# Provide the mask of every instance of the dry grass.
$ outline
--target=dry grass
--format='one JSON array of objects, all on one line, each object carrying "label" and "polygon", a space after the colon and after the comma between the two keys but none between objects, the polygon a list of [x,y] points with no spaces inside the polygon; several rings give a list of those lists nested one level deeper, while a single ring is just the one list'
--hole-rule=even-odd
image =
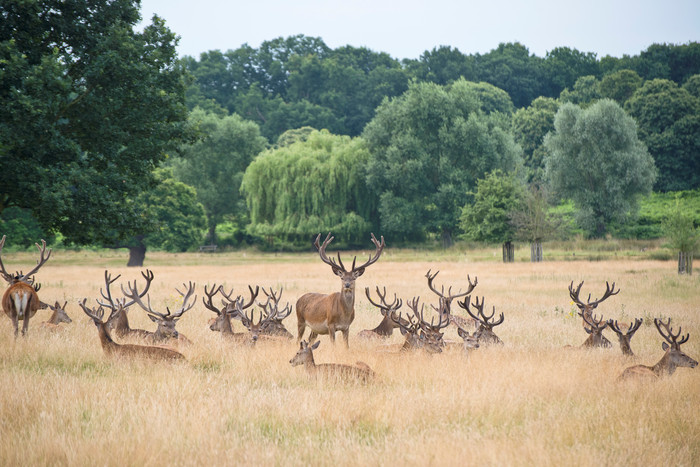
[{"label": "dry grass", "polygon": [[[59,251],[37,276],[43,284],[40,294],[44,301],[69,300],[68,312],[75,321],[57,336],[42,332],[37,325],[50,315],[44,310],[30,323],[30,336],[14,341],[9,320],[0,321],[0,465],[228,465],[232,464],[329,465],[697,465],[700,454],[700,370],[681,368],[670,378],[652,383],[617,383],[616,376],[633,363],[653,364],[662,356],[661,338],[653,325],[644,324],[631,342],[638,359],[623,358],[617,345],[611,350],[564,350],[566,344],[579,345],[587,338],[568,298],[568,283],[586,280],[582,293],[600,296],[607,280],[615,281],[622,291],[598,307],[606,316],[629,322],[634,318],[670,317],[692,336],[683,351],[697,359],[700,355],[700,278],[677,276],[671,262],[632,260],[502,264],[461,258],[432,261],[420,253],[401,256],[390,251],[357,282],[357,316],[351,332],[351,349],[332,348],[325,336],[315,354],[316,362],[368,363],[381,377],[372,385],[309,380],[302,368],[288,365],[298,346],[293,342],[248,348],[229,345],[205,326],[212,314],[199,303],[177,325],[195,344],[182,350],[189,362],[176,364],[106,359],[101,352],[96,329],[75,303],[82,297],[97,298],[105,267],[125,280],[140,278],[139,270],[123,268],[124,256]],[[507,345],[496,349],[480,349],[467,358],[459,352],[436,355],[394,355],[377,352],[378,343],[355,340],[358,331],[376,326],[380,318],[364,296],[364,287],[384,286],[404,299],[416,295],[435,304],[424,276],[428,269],[441,271],[434,283],[465,287],[467,274],[479,277],[476,293],[505,314],[505,322],[495,330]],[[339,288],[338,279],[313,255],[259,255],[238,253],[210,255],[148,254],[155,276],[151,297],[156,310],[177,304],[176,288],[184,281],[196,281],[199,298],[205,284],[221,283],[242,293],[249,283],[284,288],[283,299],[293,302],[307,291],[333,292]],[[36,258],[24,253],[4,257],[8,270],[30,266]],[[137,309],[131,313],[132,326],[153,330],[154,325]],[[296,335],[294,314],[285,324]],[[446,337],[459,339],[452,329]]]}]

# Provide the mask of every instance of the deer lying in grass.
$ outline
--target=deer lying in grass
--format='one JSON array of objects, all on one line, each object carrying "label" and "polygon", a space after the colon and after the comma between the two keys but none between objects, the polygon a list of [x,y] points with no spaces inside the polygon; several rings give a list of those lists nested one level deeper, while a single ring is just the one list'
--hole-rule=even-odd
[{"label": "deer lying in grass", "polygon": [[424,320],[423,313],[423,305],[419,313],[418,308],[420,297],[414,297],[411,301],[406,303],[413,312],[413,316],[407,314],[407,319],[403,319],[402,314],[394,315],[390,315],[392,320],[399,328],[401,332],[405,336],[405,340],[399,351],[424,350],[429,353],[441,353],[445,345],[442,339],[442,333],[439,331],[450,323],[441,315],[437,326],[432,320],[430,324]]},{"label": "deer lying in grass", "polygon": [[462,345],[464,353],[468,356],[474,350],[480,348],[479,339],[479,331],[476,331],[472,334],[462,328],[458,326],[457,328],[459,336],[464,340]]},{"label": "deer lying in grass", "polygon": [[[128,308],[134,304],[135,300],[127,301],[124,299],[116,299],[112,297],[111,286],[121,275],[117,275],[113,280],[108,270],[105,270],[105,290],[100,289],[100,293],[104,301],[97,301],[100,306],[110,309],[111,313],[106,322],[106,327],[110,333],[121,339],[131,339],[148,340],[153,341],[153,332],[148,331],[141,329],[131,329],[127,314]],[[147,269],[146,271],[141,273],[146,281],[144,289],[138,297],[142,298],[147,294],[154,277],[153,272]],[[134,288],[136,283],[134,279]]]},{"label": "deer lying in grass", "polygon": [[49,319],[41,324],[41,328],[48,331],[53,332],[57,331],[61,329],[59,325],[61,323],[71,323],[72,319],[68,316],[65,310],[67,304],[67,300],[62,306],[57,300],[53,306],[49,305],[46,306],[51,309],[52,313]]},{"label": "deer lying in grass", "polygon": [[502,340],[494,333],[493,328],[503,323],[504,319],[503,313],[501,312],[498,320],[493,320],[495,313],[495,305],[491,314],[487,316],[483,313],[484,301],[483,296],[480,303],[478,297],[475,299],[474,308],[477,310],[475,315],[470,308],[471,296],[467,296],[462,302],[458,302],[458,305],[466,311],[473,319],[479,323],[479,327],[474,334],[480,344],[484,346],[495,345],[503,345]]},{"label": "deer lying in grass", "polygon": [[335,378],[354,381],[367,382],[374,379],[376,375],[369,366],[362,362],[357,361],[355,366],[340,364],[316,364],[313,355],[313,351],[319,346],[320,340],[310,346],[306,341],[301,341],[299,350],[294,357],[289,361],[292,366],[303,365],[310,376],[316,377]]},{"label": "deer lying in grass", "polygon": [[40,258],[35,267],[25,275],[21,272],[13,275],[7,272],[1,259],[2,247],[3,249],[6,237],[4,234],[0,242],[0,275],[8,282],[9,286],[6,290],[2,298],[2,306],[4,313],[11,319],[14,329],[14,333],[15,339],[18,335],[19,327],[19,320],[23,321],[22,334],[24,337],[28,331],[29,321],[41,307],[41,303],[37,294],[40,287],[37,283],[35,286],[33,275],[49,260],[52,251],[50,248],[46,254],[46,242],[41,239],[42,245],[35,244],[39,250],[40,254]]},{"label": "deer lying in grass", "polygon": [[372,233],[371,238],[375,246],[375,253],[364,263],[356,267],[356,256],[353,260],[351,270],[347,271],[340,258],[340,252],[337,256],[339,262],[327,257],[325,250],[334,237],[329,233],[323,243],[319,245],[320,239],[320,233],[316,239],[314,244],[319,253],[321,260],[332,268],[333,273],[341,278],[341,291],[331,294],[307,293],[300,297],[296,304],[298,335],[297,341],[301,341],[306,327],[310,328],[309,342],[313,342],[319,334],[328,334],[332,343],[335,344],[335,332],[341,331],[347,348],[348,347],[349,329],[355,317],[354,305],[355,301],[355,281],[364,273],[365,269],[376,262],[379,258],[385,245],[383,236],[380,243]]},{"label": "deer lying in grass", "polygon": [[[369,287],[365,288],[366,295],[371,304],[380,309],[383,318],[379,325],[373,329],[369,330],[364,330],[358,333],[358,337],[363,339],[382,338],[389,338],[393,333],[394,329],[399,328],[397,311],[402,307],[402,302],[395,294],[394,301],[390,304],[386,304],[386,286],[383,294],[377,285],[376,291],[381,303],[376,303],[371,297]],[[403,323],[408,326],[408,322]]]},{"label": "deer lying in grass", "polygon": [[603,320],[603,315],[600,319],[596,319],[596,315],[591,314],[589,319],[583,311],[580,311],[579,314],[583,319],[587,326],[583,326],[585,330],[589,335],[585,342],[581,346],[581,348],[595,348],[599,347],[610,348],[612,345],[610,341],[603,336],[602,332],[607,327],[608,322]]},{"label": "deer lying in grass", "polygon": [[617,334],[621,350],[624,355],[633,357],[634,355],[630,345],[631,339],[642,323],[642,319],[638,318],[629,325],[618,325],[617,320],[613,321],[612,319],[608,320],[608,326]]},{"label": "deer lying in grass", "polygon": [[259,306],[262,307],[266,315],[266,319],[261,323],[260,335],[267,336],[279,337],[287,339],[292,339],[293,335],[287,330],[282,321],[291,314],[292,309],[288,302],[282,310],[279,309],[279,303],[282,293],[281,287],[279,293],[275,293],[271,287],[268,293],[263,286],[262,291],[267,297],[267,301],[263,304],[259,302]]},{"label": "deer lying in grass", "polygon": [[698,365],[697,361],[681,351],[680,346],[689,340],[689,333],[679,340],[678,339],[682,331],[680,326],[677,333],[673,334],[670,325],[670,317],[667,323],[655,318],[654,321],[658,331],[666,342],[662,342],[662,347],[665,352],[664,356],[653,366],[639,365],[629,367],[622,372],[618,379],[622,380],[643,377],[648,377],[656,379],[660,377],[673,374],[678,367],[685,367],[694,368]]},{"label": "deer lying in grass", "polygon": [[611,296],[618,294],[620,290],[615,291],[615,284],[613,281],[612,288],[606,280],[606,290],[602,298],[591,301],[589,295],[586,303],[583,303],[579,298],[580,290],[585,281],[582,281],[574,291],[573,286],[573,280],[569,287],[569,295],[580,311],[579,315],[581,315],[583,319],[582,324],[584,328],[589,329],[586,319],[590,320],[592,312],[596,309],[598,305]]},{"label": "deer lying in grass", "polygon": [[471,294],[478,283],[478,278],[475,277],[475,281],[472,283],[469,274],[467,278],[469,286],[466,292],[461,292],[461,291],[454,295],[451,294],[452,287],[449,288],[446,296],[444,286],[442,286],[440,292],[433,286],[433,281],[440,271],[436,271],[433,275],[429,269],[426,276],[430,290],[434,292],[439,298],[439,308],[444,313],[445,313],[450,323],[454,325],[458,328],[466,329],[470,327],[478,328],[480,323],[479,321],[472,319],[467,319],[451,313],[451,304],[454,299]]},{"label": "deer lying in grass", "polygon": [[[252,305],[259,292],[257,285],[255,291],[249,286],[251,297],[247,304],[240,295],[235,298],[231,298],[233,291],[226,294],[222,286],[217,286],[214,284],[211,289],[204,288],[206,298],[202,297],[203,302],[206,308],[218,315],[210,325],[211,331],[219,331],[225,339],[238,343],[253,345],[258,338],[259,332],[259,327],[254,337],[250,332],[238,333],[233,331],[231,320],[232,318],[243,319],[244,311]],[[213,299],[219,293],[223,294],[222,307],[220,308],[215,305]]]},{"label": "deer lying in grass", "polygon": [[191,342],[187,337],[179,333],[175,328],[177,322],[185,312],[191,309],[195,304],[197,297],[195,296],[192,303],[188,305],[188,302],[194,293],[195,285],[190,281],[186,293],[176,289],[183,299],[182,305],[176,312],[171,314],[169,307],[166,307],[166,313],[157,312],[152,309],[150,299],[150,295],[147,299],[147,305],[143,303],[141,297],[145,294],[140,294],[136,285],[136,280],[133,284],[129,283],[129,291],[127,292],[122,285],[122,293],[127,297],[131,299],[131,303],[136,303],[145,311],[150,319],[158,325],[157,330],[153,333],[149,335],[148,339],[155,343],[167,341],[174,341],[179,344],[189,345]]},{"label": "deer lying in grass", "polygon": [[118,344],[112,338],[103,320],[104,310],[102,306],[97,309],[87,307],[86,304],[87,299],[83,299],[79,304],[88,317],[92,319],[98,330],[101,345],[105,354],[109,356],[134,357],[141,357],[159,360],[185,360],[184,356],[175,350],[166,347],[129,344]]}]

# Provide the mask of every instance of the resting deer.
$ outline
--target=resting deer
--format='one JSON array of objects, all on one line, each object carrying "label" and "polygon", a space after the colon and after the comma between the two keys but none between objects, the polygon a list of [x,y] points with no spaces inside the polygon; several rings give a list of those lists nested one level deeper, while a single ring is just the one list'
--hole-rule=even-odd
[{"label": "resting deer", "polygon": [[495,305],[491,314],[487,316],[483,313],[484,301],[483,296],[480,303],[478,297],[475,300],[474,307],[476,310],[476,314],[472,313],[470,308],[471,296],[467,296],[462,302],[458,302],[459,306],[465,310],[473,319],[479,323],[479,327],[475,334],[480,344],[486,346],[494,344],[497,345],[503,345],[502,340],[494,333],[493,328],[503,323],[504,319],[503,313],[501,312],[498,320],[493,320],[495,313]]},{"label": "resting deer", "polygon": [[583,348],[592,348],[601,347],[608,348],[612,346],[611,342],[603,336],[602,332],[607,327],[608,322],[603,320],[603,315],[600,319],[596,319],[596,315],[590,315],[590,319],[586,317],[585,313],[582,311],[578,313],[583,319],[587,326],[583,326],[585,330],[589,335],[585,342],[580,346]]},{"label": "resting deer", "polygon": [[476,331],[472,334],[462,328],[458,326],[458,334],[463,340],[463,347],[464,353],[468,356],[470,352],[480,347],[478,331]]},{"label": "resting deer", "polygon": [[638,318],[629,325],[618,325],[617,320],[613,321],[611,318],[608,322],[609,327],[617,334],[622,353],[627,356],[635,356],[631,348],[630,343],[631,339],[642,323],[642,319]]},{"label": "resting deer", "polygon": [[[250,332],[240,333],[234,333],[231,322],[231,317],[242,319],[241,313],[252,305],[259,292],[257,285],[255,291],[248,285],[251,297],[247,304],[244,301],[239,295],[236,299],[231,299],[232,291],[226,294],[222,286],[216,286],[215,283],[209,291],[205,285],[204,290],[206,297],[201,297],[206,308],[218,315],[210,326],[211,331],[219,331],[225,339],[231,340],[239,343],[254,344],[257,337],[253,340]],[[225,298],[222,302],[222,308],[216,307],[213,302],[214,296],[220,292]]]},{"label": "resting deer", "polygon": [[404,343],[399,351],[407,351],[421,349],[431,353],[441,353],[445,344],[442,340],[442,333],[438,332],[447,325],[448,321],[441,315],[438,324],[434,326],[434,322],[428,323],[423,319],[423,307],[418,311],[420,297],[414,297],[407,305],[413,312],[413,316],[407,314],[407,319],[403,319],[400,312],[398,316],[390,315],[392,320],[399,328],[401,332],[405,337]]},{"label": "resting deer", "polygon": [[580,310],[583,321],[582,323],[583,327],[589,329],[587,325],[586,319],[590,320],[592,312],[596,309],[599,304],[611,296],[618,294],[620,290],[615,291],[615,284],[613,281],[612,288],[606,280],[606,290],[602,298],[591,301],[590,298],[590,293],[588,297],[587,303],[583,303],[579,298],[580,290],[585,281],[582,281],[574,291],[573,286],[573,280],[569,287],[569,294],[572,300]]},{"label": "resting deer", "polygon": [[380,243],[371,233],[371,239],[375,246],[375,252],[365,264],[355,267],[356,257],[354,259],[350,271],[346,270],[340,258],[340,252],[337,256],[339,262],[327,257],[325,250],[334,238],[329,233],[323,243],[319,245],[320,239],[320,233],[313,244],[318,250],[321,260],[332,268],[333,273],[341,278],[341,291],[331,294],[308,293],[299,298],[296,304],[296,311],[298,323],[298,341],[301,341],[306,327],[311,328],[309,342],[313,342],[319,334],[328,334],[332,343],[335,343],[335,333],[341,330],[347,348],[348,346],[349,328],[355,317],[354,305],[355,301],[355,280],[364,273],[365,269],[376,262],[379,258],[385,245],[383,235]]},{"label": "resting deer", "polygon": [[293,335],[287,330],[282,321],[291,314],[292,309],[288,302],[282,310],[279,309],[279,303],[282,293],[282,289],[276,294],[271,287],[268,293],[263,286],[262,291],[267,297],[267,301],[263,304],[259,304],[266,313],[267,318],[262,322],[260,332],[263,335],[292,339]]},{"label": "resting deer", "polygon": [[[398,309],[402,307],[402,301],[394,295],[394,300],[391,304],[387,304],[385,299],[386,295],[386,287],[383,294],[377,286],[376,290],[381,303],[374,302],[371,297],[369,288],[365,288],[366,295],[371,304],[380,309],[383,318],[379,325],[373,329],[369,330],[364,330],[358,333],[358,337],[367,339],[374,338],[388,338],[393,334],[393,330],[399,327],[398,320],[396,313]],[[405,322],[406,326],[410,323]]]},{"label": "resting deer", "polygon": [[23,336],[27,334],[30,319],[36,314],[37,310],[41,308],[41,303],[37,294],[40,287],[39,283],[35,285],[32,275],[38,271],[49,259],[52,251],[50,248],[46,253],[46,242],[41,239],[42,245],[35,244],[39,250],[40,254],[40,258],[35,267],[26,274],[20,272],[14,275],[7,273],[1,259],[2,247],[3,249],[6,237],[4,234],[0,242],[0,273],[5,280],[9,285],[2,298],[2,305],[4,313],[11,319],[14,329],[14,333],[15,339],[18,335],[19,321],[23,319],[22,334]]},{"label": "resting deer", "polygon": [[[150,346],[130,344],[118,344],[112,338],[103,320],[104,310],[102,306],[97,309],[91,309],[86,306],[87,299],[83,299],[79,304],[88,317],[92,319],[98,330],[101,345],[105,354],[109,356],[138,357],[167,360],[185,360],[184,356],[180,353],[173,349],[157,346]],[[121,307],[121,302],[116,306]]]},{"label": "resting deer", "polygon": [[177,322],[185,312],[191,309],[195,304],[197,297],[195,296],[192,303],[188,304],[188,302],[194,293],[195,285],[190,281],[186,294],[177,289],[176,290],[183,299],[182,305],[176,312],[171,314],[169,307],[166,307],[166,313],[161,313],[153,310],[151,306],[150,297],[147,298],[148,305],[144,304],[141,298],[144,294],[140,294],[136,285],[136,280],[133,284],[129,283],[129,291],[127,292],[122,285],[122,293],[134,303],[138,304],[147,314],[150,319],[158,326],[156,331],[148,337],[154,342],[161,342],[171,340],[187,345],[192,343],[189,339],[178,332],[175,328]]},{"label": "resting deer", "polygon": [[436,271],[432,276],[430,269],[425,276],[428,280],[428,286],[439,298],[439,307],[448,318],[450,323],[454,324],[457,328],[461,328],[465,329],[469,327],[479,328],[479,321],[472,319],[467,320],[467,319],[451,313],[451,304],[454,299],[457,298],[469,295],[474,289],[478,283],[478,278],[475,277],[474,283],[472,283],[469,274],[467,277],[469,287],[466,292],[460,292],[454,295],[451,294],[452,286],[448,290],[447,295],[445,295],[444,285],[439,292],[433,285],[433,281],[440,271]]},{"label": "resting deer", "polygon": [[[127,302],[126,299],[116,299],[112,297],[111,290],[111,285],[122,275],[118,275],[113,280],[108,270],[105,270],[105,290],[100,289],[100,293],[104,301],[97,301],[99,305],[110,309],[111,313],[106,322],[106,326],[109,332],[121,339],[128,338],[133,338],[149,340],[153,340],[153,332],[148,331],[141,329],[132,329],[129,323],[127,314],[128,308],[136,302],[133,299]],[[147,294],[154,277],[153,272],[147,269],[145,273],[140,272],[146,281],[144,289],[139,296],[140,299]],[[134,288],[136,283],[134,279]]]},{"label": "resting deer", "polygon": [[51,309],[52,313],[48,321],[42,322],[41,327],[46,330],[51,331],[56,331],[60,329],[59,324],[62,323],[71,323],[72,319],[68,316],[65,310],[67,304],[67,300],[62,306],[57,300],[53,306],[47,304],[47,307]]},{"label": "resting deer", "polygon": [[619,379],[624,379],[640,377],[651,377],[655,379],[666,375],[670,376],[674,373],[677,367],[684,367],[695,368],[699,363],[680,350],[680,346],[689,340],[689,334],[687,334],[678,341],[682,328],[679,327],[677,334],[673,334],[670,325],[670,317],[667,323],[655,318],[654,321],[658,331],[666,342],[662,342],[662,347],[665,352],[664,356],[653,366],[637,365],[625,369],[619,377]]},{"label": "resting deer", "polygon": [[357,361],[355,366],[340,364],[316,364],[313,355],[313,351],[320,345],[320,340],[310,346],[306,341],[301,341],[299,350],[294,357],[289,361],[292,366],[303,365],[310,376],[318,377],[335,378],[350,380],[358,380],[362,382],[367,382],[375,378],[376,374],[371,370],[369,366],[362,362]]}]

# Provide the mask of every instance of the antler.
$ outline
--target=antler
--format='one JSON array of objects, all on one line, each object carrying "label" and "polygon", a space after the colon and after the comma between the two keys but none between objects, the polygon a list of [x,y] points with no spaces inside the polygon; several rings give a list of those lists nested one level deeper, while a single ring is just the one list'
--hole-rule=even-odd
[{"label": "antler", "polygon": [[265,304],[258,303],[270,318],[278,321],[282,321],[291,314],[292,308],[288,302],[280,312],[279,308],[279,301],[282,295],[283,289],[280,287],[279,294],[275,294],[271,286],[269,294],[262,286],[262,291],[268,298]]},{"label": "antler", "polygon": [[470,308],[471,300],[471,296],[467,296],[462,302],[458,301],[458,305],[466,311],[474,319],[486,327],[490,329],[501,324],[504,320],[504,314],[501,312],[498,320],[490,323],[488,322],[495,316],[495,305],[492,312],[489,316],[486,316],[483,311],[485,301],[483,296],[480,303],[478,297],[475,298],[474,308],[477,310],[477,314],[472,313]]},{"label": "antler", "polygon": [[612,319],[608,320],[608,325],[616,334],[620,335],[624,334],[629,336],[635,333],[641,325],[643,320],[637,317],[634,322],[630,324],[626,332],[627,333],[623,333],[618,324],[618,321],[616,320],[613,321]]},{"label": "antler", "polygon": [[620,290],[615,291],[615,283],[614,281],[611,287],[608,281],[606,281],[606,290],[602,298],[592,301],[590,299],[590,293],[588,297],[587,304],[584,304],[579,298],[580,291],[584,281],[582,281],[577,287],[575,291],[573,288],[573,280],[569,287],[569,292],[570,296],[575,303],[581,307],[586,306],[593,308],[597,307],[601,302],[605,300],[611,296],[618,294]]},{"label": "antler", "polygon": [[19,280],[24,281],[28,277],[34,274],[40,269],[43,264],[47,262],[51,255],[53,249],[49,249],[48,254],[46,254],[46,241],[42,239],[41,241],[42,245],[40,247],[38,243],[34,243],[40,252],[40,259],[37,263],[37,266],[25,274],[20,277]]},{"label": "antler", "polygon": [[85,298],[78,303],[83,310],[93,321],[101,323],[103,322],[102,319],[104,315],[104,310],[101,304],[97,310],[93,308],[89,308],[86,306],[87,298]]},{"label": "antler", "polygon": [[[603,321],[603,316],[602,313],[600,319],[596,319],[597,315],[591,314],[591,321],[588,320],[585,315],[581,310],[578,314],[582,317],[585,322],[593,329],[602,330],[609,324],[608,321]],[[605,323],[601,326],[600,325],[601,323]]]},{"label": "antler", "polygon": [[[678,337],[680,336],[682,331],[682,327],[678,327],[678,332],[674,335],[670,326],[671,318],[668,319],[668,323],[664,323],[662,319],[655,318],[654,322],[659,332],[666,341],[677,349],[681,346],[680,345],[688,341],[689,337],[689,333],[684,336],[679,342]],[[664,333],[660,326],[663,326],[668,333]]]},{"label": "antler", "polygon": [[208,290],[206,284],[204,287],[204,291],[206,298],[202,296],[203,305],[208,309],[214,312],[218,315],[221,315],[222,311],[218,308],[214,306],[213,301],[213,297],[221,290],[223,290],[223,286],[218,286],[215,284],[213,284],[211,290]]},{"label": "antler", "polygon": [[[9,283],[23,281],[29,283],[30,285],[34,285],[34,278],[29,278],[34,274],[47,262],[51,255],[52,249],[48,249],[48,255],[46,252],[46,241],[42,239],[42,245],[35,243],[40,253],[40,257],[36,267],[29,271],[28,273],[24,274],[21,271],[15,276],[7,272],[1,258],[1,253],[5,243],[6,235],[3,235],[2,239],[0,239],[0,275]],[[37,291],[40,286],[38,283],[35,288]]]},{"label": "antler", "polygon": [[448,289],[447,296],[445,296],[445,290],[443,285],[439,292],[433,285],[433,279],[440,273],[437,271],[431,275],[431,270],[428,270],[425,277],[428,279],[428,285],[431,290],[440,297],[441,301],[445,301],[449,304],[453,299],[464,296],[469,295],[474,289],[478,283],[478,278],[472,283],[469,275],[467,276],[469,287],[467,291],[462,293],[461,291],[453,296],[451,292],[452,288],[451,285]]},{"label": "antler", "polygon": [[365,268],[376,262],[379,258],[385,245],[383,236],[380,237],[382,241],[377,240],[373,233],[371,233],[371,239],[375,246],[375,253],[373,257],[370,253],[369,260],[360,266],[356,266],[357,255],[354,257],[351,270],[347,271],[344,266],[340,257],[340,252],[337,253],[338,263],[333,258],[329,258],[326,253],[326,247],[331,243],[334,238],[329,231],[329,233],[321,245],[320,240],[321,234],[318,234],[314,244],[318,251],[322,261],[331,266],[334,272],[355,273],[359,276],[363,273]]},{"label": "antler", "polygon": [[376,289],[377,293],[380,298],[381,304],[375,303],[372,299],[368,287],[365,288],[366,295],[369,301],[375,306],[380,309],[383,315],[385,315],[388,313],[394,312],[399,309],[402,305],[402,300],[398,298],[395,293],[394,300],[391,304],[387,304],[385,299],[386,295],[386,287],[384,287],[384,294],[381,293],[379,288],[377,285]]}]

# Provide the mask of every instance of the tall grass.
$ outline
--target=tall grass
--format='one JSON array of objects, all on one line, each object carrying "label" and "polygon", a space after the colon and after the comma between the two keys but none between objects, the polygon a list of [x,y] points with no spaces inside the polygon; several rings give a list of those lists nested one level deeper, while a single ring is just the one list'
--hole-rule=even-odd
[{"label": "tall grass", "polygon": [[[323,337],[315,356],[316,362],[367,363],[380,375],[377,382],[367,385],[310,380],[303,369],[288,364],[298,347],[294,341],[250,348],[226,343],[205,324],[213,314],[200,303],[183,316],[177,328],[194,342],[181,350],[189,360],[182,364],[105,358],[100,347],[96,328],[75,303],[82,298],[97,299],[106,267],[122,281],[140,279],[139,270],[122,267],[113,255],[57,252],[38,275],[43,301],[68,300],[73,323],[57,334],[43,333],[37,325],[50,315],[43,310],[32,320],[28,337],[14,340],[10,320],[0,319],[0,465],[305,465],[618,465],[697,465],[700,453],[700,370],[681,368],[671,377],[655,382],[617,383],[616,376],[626,367],[636,363],[653,364],[662,356],[662,339],[649,319],[658,316],[669,317],[692,336],[682,349],[696,359],[700,357],[700,279],[676,275],[673,262],[638,260],[557,262],[509,264],[470,260],[468,254],[434,258],[390,250],[357,281],[356,321],[352,326],[349,351]],[[380,343],[357,340],[358,331],[376,326],[381,317],[364,296],[364,287],[381,286],[405,299],[420,295],[422,303],[437,303],[424,276],[428,269],[441,271],[434,284],[465,288],[467,274],[479,280],[475,293],[506,318],[495,330],[506,344],[500,348],[481,348],[467,357],[458,351],[433,355],[379,353]],[[339,289],[338,278],[314,255],[268,255],[234,253],[211,255],[148,255],[155,277],[150,293],[153,308],[161,311],[178,303],[175,288],[192,279],[201,298],[204,284],[218,283],[243,293],[249,284],[284,288],[283,300],[293,302],[306,291],[333,292]],[[622,291],[601,304],[596,312],[624,321],[645,317],[645,323],[631,342],[637,359],[623,357],[611,332],[605,332],[616,347],[608,350],[563,349],[564,344],[578,346],[587,338],[568,296],[567,286],[585,279],[582,294],[602,295],[606,281],[615,281]],[[18,254],[4,258],[8,271],[34,264],[33,256]],[[138,308],[130,311],[131,326],[154,330],[154,326]],[[294,313],[284,323],[296,335]],[[445,338],[459,340],[454,329]],[[399,344],[402,338],[396,334],[389,342]]]}]

